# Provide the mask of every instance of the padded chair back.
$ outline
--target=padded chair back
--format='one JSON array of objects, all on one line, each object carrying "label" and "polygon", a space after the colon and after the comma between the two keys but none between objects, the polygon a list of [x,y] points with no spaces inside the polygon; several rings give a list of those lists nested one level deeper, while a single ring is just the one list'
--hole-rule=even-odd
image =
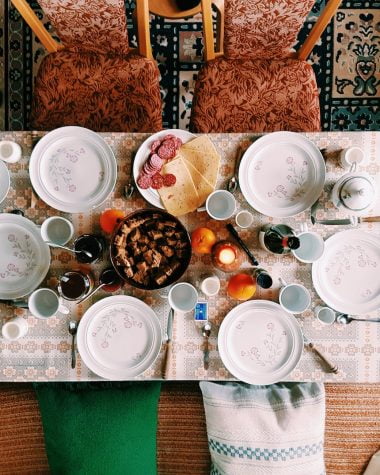
[{"label": "padded chair back", "polygon": [[277,59],[286,57],[291,54],[291,47],[296,43],[297,35],[316,0],[225,0],[224,56],[230,59]]},{"label": "padded chair back", "polygon": [[54,27],[61,41],[64,43],[65,47],[75,51],[88,51],[102,53],[127,54],[129,51],[125,9],[123,0],[39,0],[39,4]]}]

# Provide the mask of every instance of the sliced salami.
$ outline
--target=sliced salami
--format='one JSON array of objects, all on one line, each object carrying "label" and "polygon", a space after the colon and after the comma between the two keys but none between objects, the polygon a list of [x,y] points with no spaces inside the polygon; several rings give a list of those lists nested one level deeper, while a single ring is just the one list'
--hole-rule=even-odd
[{"label": "sliced salami", "polygon": [[167,174],[163,176],[163,185],[167,187],[173,186],[176,182],[176,176],[173,174]]},{"label": "sliced salami", "polygon": [[163,165],[163,161],[160,157],[160,156],[155,153],[149,157],[148,162],[149,163],[154,167],[161,168]]},{"label": "sliced salami", "polygon": [[152,153],[155,153],[160,146],[161,145],[161,141],[159,140],[155,140],[152,144],[150,148],[150,149]]},{"label": "sliced salami", "polygon": [[176,137],[175,135],[171,134],[166,134],[168,135],[164,136],[163,141],[169,140],[171,139],[175,139]]},{"label": "sliced salami", "polygon": [[160,158],[164,160],[168,160],[174,157],[176,153],[176,149],[175,146],[167,141],[160,146],[157,152]]},{"label": "sliced salami", "polygon": [[150,186],[151,188],[152,181],[151,177],[143,173],[141,173],[138,178],[137,181],[137,185],[142,189],[148,189]]},{"label": "sliced salami", "polygon": [[181,147],[183,143],[182,141],[179,137],[175,137],[175,142],[177,150]]},{"label": "sliced salami", "polygon": [[151,186],[153,189],[157,189],[162,188],[163,184],[163,178],[161,174],[157,173],[152,177],[151,182]]}]

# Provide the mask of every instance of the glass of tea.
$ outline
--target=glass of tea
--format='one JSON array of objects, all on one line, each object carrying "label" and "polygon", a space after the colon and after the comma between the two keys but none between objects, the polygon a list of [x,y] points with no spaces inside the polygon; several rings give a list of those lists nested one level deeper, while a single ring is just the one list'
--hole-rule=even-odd
[{"label": "glass of tea", "polygon": [[74,249],[77,251],[87,251],[87,253],[81,252],[77,253],[76,256],[77,260],[82,263],[94,263],[101,259],[105,245],[104,239],[100,236],[89,234],[83,234],[76,239],[74,243]]},{"label": "glass of tea", "polygon": [[68,271],[61,276],[59,280],[58,287],[58,291],[61,296],[66,300],[73,301],[81,299],[88,294],[92,290],[94,283],[92,276],[79,271]]},{"label": "glass of tea", "polygon": [[112,293],[120,289],[121,288],[123,283],[122,280],[118,274],[115,269],[110,267],[103,270],[100,275],[99,280],[100,284],[101,284],[104,291]]}]

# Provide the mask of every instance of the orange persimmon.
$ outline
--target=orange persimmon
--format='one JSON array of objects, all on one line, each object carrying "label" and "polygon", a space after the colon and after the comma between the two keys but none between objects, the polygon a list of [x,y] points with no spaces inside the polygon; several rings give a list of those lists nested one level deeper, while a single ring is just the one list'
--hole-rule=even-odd
[{"label": "orange persimmon", "polygon": [[191,245],[194,252],[198,254],[210,254],[212,248],[216,241],[216,237],[214,232],[210,229],[205,227],[200,227],[196,229],[191,233]]},{"label": "orange persimmon", "polygon": [[243,273],[239,273],[231,277],[228,282],[227,291],[230,297],[234,298],[238,300],[247,300],[251,298],[255,294],[256,290],[256,282],[254,278],[247,274]]},{"label": "orange persimmon", "polygon": [[121,210],[115,209],[108,209],[103,212],[100,217],[100,226],[102,230],[106,233],[111,234],[117,225],[125,216],[125,212]]}]

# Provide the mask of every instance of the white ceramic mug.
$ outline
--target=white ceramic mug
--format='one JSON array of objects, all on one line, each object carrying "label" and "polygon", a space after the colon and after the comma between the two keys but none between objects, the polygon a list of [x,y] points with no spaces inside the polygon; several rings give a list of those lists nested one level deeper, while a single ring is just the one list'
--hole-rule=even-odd
[{"label": "white ceramic mug", "polygon": [[340,154],[340,162],[342,167],[345,168],[351,168],[355,163],[355,167],[364,161],[365,157],[364,152],[360,147],[354,146],[342,150]]},{"label": "white ceramic mug", "polygon": [[198,293],[194,286],[185,282],[181,282],[176,284],[171,287],[168,294],[168,298],[169,304],[173,310],[183,313],[187,313],[194,309],[197,303],[198,299]]},{"label": "white ceramic mug", "polygon": [[209,297],[217,295],[220,289],[220,280],[217,276],[213,275],[212,276],[208,276],[203,279],[200,285],[200,288],[204,295],[208,296]]},{"label": "white ceramic mug", "polygon": [[23,337],[27,334],[28,329],[28,325],[27,321],[23,318],[19,316],[12,319],[5,323],[2,327],[2,336],[6,339],[12,341],[16,340]]},{"label": "white ceramic mug", "polygon": [[280,278],[281,287],[279,297],[279,303],[284,309],[290,313],[297,314],[304,312],[310,305],[311,301],[310,293],[303,285],[294,283],[288,285],[284,280]]},{"label": "white ceramic mug", "polygon": [[253,221],[253,215],[247,210],[243,210],[236,214],[235,221],[236,223],[240,228],[245,229],[252,225]]},{"label": "white ceramic mug", "polygon": [[306,263],[312,263],[317,261],[323,255],[325,246],[323,238],[319,234],[314,232],[308,231],[307,225],[304,222],[301,226],[301,232],[297,236],[300,241],[300,247],[291,251],[294,256],[301,262]]},{"label": "white ceramic mug", "polygon": [[235,214],[236,208],[236,201],[233,195],[229,192],[225,190],[216,190],[209,195],[206,201],[206,211],[210,217],[216,220],[227,220]]},{"label": "white ceramic mug", "polygon": [[69,314],[69,309],[61,303],[60,299],[57,293],[51,289],[45,288],[41,288],[34,291],[29,297],[28,302],[28,306],[30,311],[35,317],[44,319],[49,318],[55,315],[59,312],[63,314]]},{"label": "white ceramic mug", "polygon": [[73,236],[74,232],[74,228],[71,222],[65,218],[58,216],[53,216],[46,219],[42,224],[40,230],[42,238],[45,241],[60,245],[64,245],[68,243]]},{"label": "white ceramic mug", "polygon": [[319,306],[315,307],[314,312],[315,315],[319,322],[323,324],[324,325],[330,325],[334,323],[336,319],[336,314],[334,310],[329,307],[319,305]]}]

